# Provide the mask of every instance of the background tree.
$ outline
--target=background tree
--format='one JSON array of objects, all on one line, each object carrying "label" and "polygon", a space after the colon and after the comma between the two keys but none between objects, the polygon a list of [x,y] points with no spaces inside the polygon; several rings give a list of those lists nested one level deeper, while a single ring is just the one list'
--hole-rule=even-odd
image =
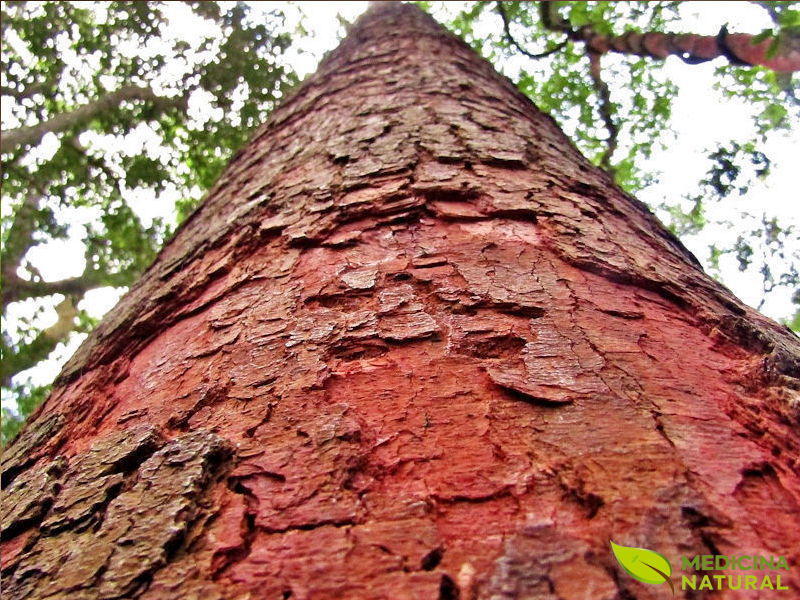
[{"label": "background tree", "polygon": [[[14,376],[44,360],[74,333],[89,331],[95,322],[80,303],[88,291],[107,286],[125,289],[141,274],[176,223],[181,221],[218,175],[223,165],[296,78],[280,61],[290,41],[280,12],[260,12],[255,20],[246,4],[129,2],[83,4],[58,2],[4,2],[2,6],[2,93],[3,99],[2,168],[2,384],[5,401],[16,400],[23,418],[48,391]],[[70,238],[79,238],[84,244],[84,265],[68,265],[71,277],[53,280],[41,273],[36,262],[36,246]],[[136,210],[146,203],[166,205],[155,213],[168,214],[175,205],[177,218],[141,218]],[[19,428],[19,418],[3,408],[3,440]],[[42,313],[55,305],[58,323],[43,328]],[[6,309],[16,302],[16,311],[11,316]]]},{"label": "background tree", "polygon": [[[65,360],[69,351],[58,343],[72,339],[95,324],[80,301],[87,290],[114,284],[122,292],[212,182],[224,161],[294,79],[279,60],[289,41],[286,25],[276,13],[253,17],[251,7],[195,3],[184,6],[132,3],[84,5],[5,3],[3,50],[9,69],[3,84],[3,157],[3,392],[7,407],[17,404],[18,412],[3,411],[4,441],[48,391],[33,384],[23,371],[49,355]],[[681,29],[679,3],[477,2],[450,15],[450,26],[503,70],[543,109],[553,114],[586,155],[605,168],[629,191],[643,190],[656,176],[646,158],[669,138],[670,114],[675,88],[654,56],[679,49],[687,62],[727,52],[715,78],[720,88],[756,107],[756,138],[738,139],[709,151],[713,164],[699,189],[682,198],[655,199],[650,205],[675,232],[688,237],[704,229],[708,205],[747,190],[751,180],[768,175],[771,160],[763,151],[763,137],[798,123],[794,74],[757,65],[791,69],[798,13],[791,2],[764,3],[775,25],[754,40],[730,35],[709,54],[707,39],[689,35],[681,43],[659,34]],[[768,213],[754,212],[726,247],[716,241],[702,259],[712,274],[727,257],[735,256],[741,269],[761,272],[765,296],[779,288],[796,287],[800,249],[793,226]],[[55,281],[37,269],[36,246],[75,235],[85,241],[86,267],[64,281]],[[161,204],[163,216],[177,199],[177,216],[140,220],[137,206]],[[441,17],[454,9],[452,4],[421,3]],[[43,322],[45,313],[59,316],[55,324]],[[635,34],[648,31],[646,48]]]}]

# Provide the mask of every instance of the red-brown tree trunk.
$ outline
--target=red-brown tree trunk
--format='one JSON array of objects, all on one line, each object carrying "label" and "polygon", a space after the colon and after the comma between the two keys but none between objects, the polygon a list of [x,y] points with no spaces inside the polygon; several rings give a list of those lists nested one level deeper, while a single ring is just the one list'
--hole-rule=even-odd
[{"label": "red-brown tree trunk", "polygon": [[[677,597],[703,596],[680,588],[680,557],[707,554],[784,556],[781,584],[800,594],[800,488],[798,446],[800,353],[795,336],[742,304],[701,272],[692,256],[643,208],[579,155],[554,123],[469,49],[413,6],[382,3],[372,8],[299,91],[271,116],[140,281],[103,322],[65,368],[50,398],[3,456],[2,564],[3,598],[388,598],[561,598],[667,598],[667,587],[639,583],[618,566],[608,542],[650,548],[671,560]],[[760,592],[722,592],[718,597],[752,597]]]}]

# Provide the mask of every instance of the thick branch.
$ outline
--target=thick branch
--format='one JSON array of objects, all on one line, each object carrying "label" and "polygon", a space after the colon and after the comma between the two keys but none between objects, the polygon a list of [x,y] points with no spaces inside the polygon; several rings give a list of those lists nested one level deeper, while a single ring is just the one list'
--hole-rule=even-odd
[{"label": "thick branch", "polygon": [[[30,281],[20,278],[17,274],[18,269],[22,266],[25,255],[36,242],[32,236],[37,227],[36,213],[43,190],[39,182],[33,182],[21,205],[16,209],[3,251],[2,270],[2,305],[3,311],[9,303],[31,297],[45,296],[57,293],[82,295],[86,290],[105,285],[121,286],[130,284],[126,277],[95,273],[85,274],[80,277],[53,282],[39,281]],[[66,142],[71,143],[83,156],[86,162],[87,180],[93,176],[88,170],[90,165],[105,171],[111,185],[115,186],[117,193],[121,193],[117,176],[109,170],[103,161],[91,156],[75,137]],[[112,278],[110,283],[105,282]]]},{"label": "thick branch", "polygon": [[601,54],[589,50],[588,55],[590,62],[590,73],[594,88],[600,100],[599,110],[605,126],[609,134],[606,143],[606,149],[603,154],[600,161],[600,166],[610,174],[613,170],[610,162],[617,145],[619,129],[613,118],[612,111],[612,105],[609,88],[601,76]]},{"label": "thick branch", "polygon": [[575,30],[558,14],[556,4],[552,2],[540,2],[540,15],[543,25],[553,31],[566,34],[571,40],[584,42],[588,50],[597,53],[615,52],[661,59],[674,55],[691,64],[701,63],[720,57],[725,57],[733,64],[767,67],[777,72],[791,72],[800,70],[800,39],[787,35],[773,57],[768,56],[773,40],[768,38],[756,44],[752,43],[756,36],[749,34],[729,34],[724,26],[716,36],[689,34],[677,34],[658,32],[627,32],[619,36],[609,36],[598,33],[589,25]]},{"label": "thick branch", "polygon": [[753,45],[754,36],[749,34],[731,34],[723,27],[717,36],[707,36],[692,34],[676,34],[653,32],[641,33],[629,32],[620,36],[607,36],[594,32],[589,26],[577,31],[578,38],[585,42],[590,50],[601,53],[611,51],[663,59],[671,55],[676,55],[686,62],[693,64],[708,61],[721,56],[736,64],[763,66],[778,72],[791,72],[800,70],[800,49],[795,39],[790,39],[772,58],[767,56],[773,40],[769,38]]},{"label": "thick branch", "polygon": [[63,131],[78,124],[86,123],[101,113],[115,108],[125,101],[139,99],[151,102],[158,108],[164,111],[174,107],[186,110],[187,102],[185,97],[166,98],[156,95],[149,87],[125,86],[104,96],[97,100],[81,106],[69,112],[56,115],[48,120],[33,126],[22,127],[2,132],[2,137],[0,143],[0,149],[3,153],[10,152],[21,146],[37,144],[46,133]]},{"label": "thick branch", "polygon": [[40,189],[32,187],[27,191],[22,203],[16,210],[3,248],[2,267],[3,284],[5,285],[6,273],[15,273],[20,266],[25,255],[29,249],[34,244],[32,235],[36,227],[36,212],[38,208]]},{"label": "thick branch", "polygon": [[0,87],[0,94],[14,97],[15,99],[20,100],[30,98],[37,94],[46,94],[52,87],[53,83],[49,81],[47,82],[34,83],[24,87],[20,90],[7,86]]},{"label": "thick branch", "polygon": [[2,302],[3,310],[10,303],[28,298],[59,294],[77,296],[81,296],[91,289],[104,286],[112,286],[117,287],[130,285],[130,276],[124,273],[107,273],[99,271],[88,271],[78,277],[64,279],[56,281],[30,281],[21,278],[13,272],[3,273],[2,294]]},{"label": "thick branch", "polygon": [[42,331],[30,343],[23,346],[23,352],[15,353],[3,343],[3,359],[0,368],[0,378],[3,387],[9,387],[12,379],[15,375],[34,366],[41,361],[47,358],[60,342],[64,341],[75,328],[75,318],[79,314],[75,304],[77,303],[72,297],[68,296],[55,307],[58,318],[56,323]]}]

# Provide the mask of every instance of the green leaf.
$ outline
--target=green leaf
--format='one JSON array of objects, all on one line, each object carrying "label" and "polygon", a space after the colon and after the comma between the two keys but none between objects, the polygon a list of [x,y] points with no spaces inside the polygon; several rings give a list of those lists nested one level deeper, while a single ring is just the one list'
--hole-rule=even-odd
[{"label": "green leaf", "polygon": [[669,577],[671,573],[671,566],[669,562],[663,555],[647,549],[635,547],[629,547],[618,545],[611,541],[611,547],[616,558],[625,571],[633,578],[643,583],[654,584],[668,583],[672,589],[672,583]]},{"label": "green leaf", "polygon": [[766,107],[762,113],[763,118],[767,120],[772,127],[777,127],[781,125],[788,112],[786,108],[780,104],[776,103],[772,103]]},{"label": "green leaf", "polygon": [[766,29],[761,32],[753,37],[751,41],[752,45],[756,45],[768,38],[774,35],[773,31],[770,29]]}]

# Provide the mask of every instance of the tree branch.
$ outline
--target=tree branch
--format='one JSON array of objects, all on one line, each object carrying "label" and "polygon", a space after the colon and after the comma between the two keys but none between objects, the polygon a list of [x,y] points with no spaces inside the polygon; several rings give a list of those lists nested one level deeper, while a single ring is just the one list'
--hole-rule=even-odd
[{"label": "tree branch", "polygon": [[540,0],[539,7],[540,18],[545,28],[558,32],[567,34],[572,39],[578,39],[572,37],[575,33],[568,21],[562,18],[558,12],[558,7],[556,3],[546,0]]},{"label": "tree branch", "polygon": [[774,40],[768,38],[756,44],[752,44],[755,36],[748,34],[729,34],[724,26],[716,37],[692,34],[676,34],[653,32],[640,33],[628,32],[620,36],[607,36],[594,32],[591,27],[584,27],[577,33],[590,50],[601,53],[610,51],[662,59],[670,55],[674,55],[691,64],[701,63],[720,57],[724,57],[734,64],[757,66],[763,66],[778,72],[791,72],[800,70],[800,45],[797,38],[788,36],[774,56],[768,58],[768,52]]},{"label": "tree branch", "polygon": [[23,258],[33,243],[32,235],[36,227],[35,214],[39,207],[38,201],[40,197],[41,189],[31,187],[27,191],[21,204],[14,213],[3,250],[2,265],[2,278],[5,279],[7,272],[15,273],[21,264]]},{"label": "tree branch", "polygon": [[22,90],[18,90],[9,86],[0,86],[0,94],[13,97],[17,100],[27,99],[37,94],[44,94],[52,88],[53,82],[48,81],[44,82],[34,83],[24,87]]},{"label": "tree branch", "polygon": [[518,43],[516,39],[512,35],[510,29],[510,21],[502,2],[500,1],[496,2],[498,12],[503,20],[505,39],[521,53],[531,59],[538,59],[546,57],[559,51],[565,47],[569,40],[568,39],[560,43],[552,49],[539,53],[532,53],[528,51]]},{"label": "tree branch", "polygon": [[3,256],[0,265],[0,277],[2,284],[0,291],[0,300],[3,312],[8,303],[12,301],[13,290],[9,296],[9,289],[13,289],[15,280],[20,279],[17,273],[28,250],[36,243],[33,238],[33,232],[37,229],[36,212],[38,210],[41,191],[37,186],[39,182],[35,182],[25,195],[22,203],[15,211],[3,249]]},{"label": "tree branch", "polygon": [[[15,212],[3,250],[3,257],[0,275],[2,282],[0,293],[3,312],[9,303],[28,298],[59,293],[84,293],[88,290],[103,285],[128,285],[129,281],[122,277],[117,281],[113,280],[114,275],[103,275],[112,278],[111,282],[106,284],[96,276],[90,277],[83,286],[80,282],[85,276],[53,282],[47,282],[40,279],[31,281],[20,278],[17,274],[25,256],[32,246],[37,245],[32,236],[37,227],[35,214],[39,207],[39,200],[44,191],[37,182],[32,182],[32,186]],[[87,178],[91,178],[92,174],[87,170],[92,166],[105,172],[110,184],[116,187],[117,193],[121,193],[118,176],[110,171],[103,161],[91,156],[75,137],[64,142],[70,143],[81,153],[86,162]],[[33,269],[30,264],[27,269]]]},{"label": "tree branch", "polygon": [[601,54],[590,50],[587,53],[590,63],[590,74],[594,88],[600,100],[599,109],[602,118],[609,135],[606,141],[606,148],[600,160],[600,166],[605,170],[613,175],[613,168],[611,164],[611,158],[617,146],[617,142],[619,133],[619,129],[613,117],[612,110],[612,104],[609,87],[602,78],[601,71]]},{"label": "tree branch", "polygon": [[82,296],[88,291],[97,287],[110,286],[117,287],[130,285],[130,276],[124,273],[108,273],[100,271],[87,271],[80,276],[54,281],[31,281],[20,278],[15,272],[7,272],[3,274],[2,291],[2,306],[4,311],[8,304],[29,298],[59,294],[77,296]]},{"label": "tree branch", "polygon": [[0,367],[0,379],[3,387],[10,387],[12,378],[18,373],[34,366],[48,357],[60,342],[64,341],[75,328],[75,318],[79,313],[76,307],[77,301],[68,295],[64,300],[55,307],[58,318],[56,323],[42,331],[28,344],[23,345],[20,352],[15,352],[10,344],[6,344],[4,335],[2,363]]},{"label": "tree branch", "polygon": [[589,25],[574,30],[558,13],[556,4],[552,2],[540,2],[540,14],[543,26],[552,31],[566,34],[570,40],[584,42],[588,50],[600,54],[612,52],[664,59],[671,55],[677,56],[689,64],[696,64],[724,56],[733,64],[767,67],[777,72],[789,72],[800,71],[800,37],[786,34],[775,56],[768,56],[773,40],[769,38],[753,45],[754,34],[729,34],[724,26],[716,36],[654,32],[641,33],[629,31],[619,36],[608,36],[598,33]]},{"label": "tree branch", "polygon": [[125,86],[107,94],[97,100],[78,107],[70,112],[58,114],[47,120],[36,125],[18,128],[1,132],[0,145],[0,151],[4,153],[13,151],[21,146],[38,144],[44,135],[51,132],[60,132],[76,125],[88,122],[103,112],[116,108],[124,101],[139,99],[153,103],[156,107],[163,111],[173,108],[186,109],[188,103],[185,96],[181,97],[167,98],[156,95],[149,87]]}]

